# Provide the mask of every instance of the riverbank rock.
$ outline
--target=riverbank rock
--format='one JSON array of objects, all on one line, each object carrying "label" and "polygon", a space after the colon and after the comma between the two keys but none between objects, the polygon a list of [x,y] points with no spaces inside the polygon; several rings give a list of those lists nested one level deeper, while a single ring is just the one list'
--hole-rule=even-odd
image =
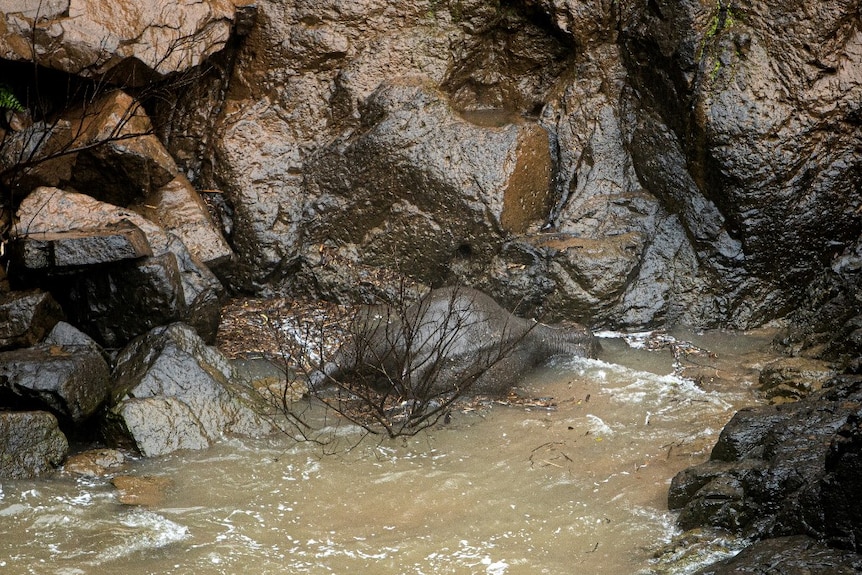
[{"label": "riverbank rock", "polygon": [[850,371],[859,372],[862,368],[862,310],[859,304],[862,299],[862,235],[854,245],[846,249],[832,261],[830,268],[825,274],[807,286],[802,304],[791,316],[792,322],[776,340],[776,344],[789,354],[829,361]]},{"label": "riverbank rock", "polygon": [[836,371],[829,363],[812,359],[797,357],[788,357],[771,361],[762,367],[758,382],[760,390],[767,397],[774,400],[797,400],[815,391],[819,391],[825,382],[837,375]]},{"label": "riverbank rock", "polygon": [[61,464],[68,451],[68,443],[64,434],[60,431],[57,420],[51,413],[38,411],[16,412],[0,412],[0,477],[8,479],[21,479],[37,477],[48,474]]},{"label": "riverbank rock", "polygon": [[862,379],[858,376],[841,376],[830,381],[823,390],[795,403],[744,409],[737,413],[722,432],[708,462],[685,470],[673,478],[668,500],[670,509],[680,509],[679,524],[685,529],[706,525],[723,528],[750,538],[762,538],[795,535],[807,535],[846,548],[859,550],[862,530],[862,514],[854,513],[855,499],[847,495],[858,483],[853,474],[860,456],[858,421],[862,416]]},{"label": "riverbank rock", "polygon": [[38,406],[43,409],[50,409],[60,417],[75,423],[81,423],[94,414],[107,397],[111,382],[108,366],[101,354],[84,346],[69,346],[44,343],[29,348],[0,352],[0,387],[8,399],[7,404],[24,408]]},{"label": "riverbank rock", "polygon": [[92,449],[69,456],[63,464],[63,471],[68,474],[90,478],[102,477],[110,474],[115,473],[123,467],[127,460],[126,456],[121,451],[114,449]]},{"label": "riverbank rock", "polygon": [[851,575],[862,572],[862,556],[849,551],[831,548],[805,536],[793,536],[770,539],[757,542],[742,551],[738,555],[697,571],[695,575],[761,575],[766,573],[779,575]]},{"label": "riverbank rock", "polygon": [[180,324],[157,328],[133,341],[117,357],[114,373],[115,382],[105,435],[112,443],[133,448],[146,456],[162,455],[181,449],[203,449],[226,434],[258,436],[270,433],[275,427],[263,416],[270,411],[263,399],[252,390],[233,382],[230,364],[218,351],[205,345],[190,327]]}]

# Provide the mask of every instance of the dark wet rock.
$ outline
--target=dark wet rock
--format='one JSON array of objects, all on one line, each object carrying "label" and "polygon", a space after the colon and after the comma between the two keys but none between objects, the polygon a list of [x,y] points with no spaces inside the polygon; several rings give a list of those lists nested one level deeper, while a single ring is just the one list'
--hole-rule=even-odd
[{"label": "dark wet rock", "polygon": [[823,384],[837,374],[832,365],[826,362],[798,357],[789,357],[774,360],[763,366],[759,378],[759,387],[766,397],[774,399],[798,399],[822,388]]},{"label": "dark wet rock", "polygon": [[223,293],[222,285],[209,269],[190,253],[181,240],[133,211],[99,201],[87,196],[47,187],[38,188],[23,201],[18,211],[18,235],[24,237],[36,234],[133,226],[142,231],[153,253],[151,257],[118,261],[111,264],[78,268],[71,270],[50,270],[31,279],[56,295],[71,321],[107,347],[118,347],[157,326],[181,320],[194,326],[207,341],[214,341],[220,314],[219,301]]},{"label": "dark wet rock", "polygon": [[0,412],[0,477],[11,479],[24,479],[48,474],[61,464],[68,451],[68,442],[59,428],[57,420],[51,413],[37,411],[15,412]]},{"label": "dark wet rock", "polygon": [[201,197],[184,176],[180,175],[173,180],[146,198],[139,208],[142,214],[161,226],[181,239],[191,253],[207,266],[217,266],[231,260],[232,251],[215,225]]},{"label": "dark wet rock", "polygon": [[791,325],[776,337],[776,343],[788,354],[819,358],[858,372],[862,367],[862,279],[862,236],[854,245],[846,249],[834,259],[828,271],[806,288],[803,302],[793,315]]},{"label": "dark wet rock", "polygon": [[370,306],[360,311],[354,320],[351,334],[332,359],[310,378],[312,387],[334,381],[358,382],[399,394],[402,399],[423,399],[452,392],[497,395],[505,394],[530,370],[557,355],[594,357],[598,349],[597,341],[589,330],[577,325],[546,325],[512,315],[484,293],[468,288],[445,288],[431,291],[409,307]]},{"label": "dark wet rock", "polygon": [[155,327],[181,319],[186,315],[187,310],[180,273],[176,257],[170,252],[142,260],[95,270],[64,279],[67,291],[64,297],[58,294],[71,320],[107,348],[118,348],[137,336]]},{"label": "dark wet rock", "polygon": [[91,351],[104,356],[105,350],[91,338],[75,327],[64,321],[60,321],[54,327],[42,343],[48,345],[57,346],[89,352]]},{"label": "dark wet rock", "polygon": [[862,552],[862,500],[859,496],[862,491],[862,414],[858,413],[850,416],[845,424],[840,428],[830,444],[826,459],[826,473],[821,486],[823,500],[826,541],[832,546]]},{"label": "dark wet rock", "polygon": [[[521,233],[543,222],[551,206],[551,163],[547,133],[535,123],[515,123],[492,129],[478,127],[456,116],[445,96],[426,82],[402,81],[384,84],[370,98],[363,112],[363,128],[322,152],[309,166],[309,189],[312,195],[305,216],[310,222],[305,238],[308,245],[331,249],[354,245],[362,263],[393,269],[430,284],[437,284],[459,258],[486,263],[508,234]],[[310,255],[305,260],[312,265],[319,265],[321,260]],[[332,229],[338,229],[338,244],[332,243]]]},{"label": "dark wet rock", "polygon": [[111,443],[128,446],[147,456],[160,455],[182,449],[203,449],[226,434],[258,436],[271,432],[274,426],[263,416],[269,409],[262,398],[250,389],[231,380],[232,371],[228,360],[213,348],[206,346],[190,327],[178,323],[157,328],[133,341],[118,355],[114,372],[115,384],[105,432]]},{"label": "dark wet rock", "polygon": [[696,575],[850,575],[862,572],[862,556],[856,553],[832,548],[805,536],[795,536],[769,539],[755,543],[732,558],[724,560],[697,571]]},{"label": "dark wet rock", "polygon": [[458,6],[456,19],[468,33],[453,52],[453,63],[442,85],[450,97],[455,107],[466,118],[478,124],[493,126],[499,122],[512,123],[504,117],[534,117],[538,115],[561,75],[570,63],[573,41],[557,32],[541,11],[532,6],[504,8],[482,2],[465,2]]},{"label": "dark wet rock", "polygon": [[[244,288],[279,288],[278,283],[293,270],[290,265],[301,250],[301,216],[306,195],[303,165],[308,158],[357,121],[359,107],[382,81],[411,74],[419,66],[425,76],[442,83],[450,63],[450,35],[457,33],[457,24],[434,16],[428,5],[399,4],[396,18],[381,17],[380,6],[372,2],[352,2],[321,10],[320,4],[259,2],[254,25],[234,56],[179,101],[179,112],[164,110],[172,123],[171,151],[198,186],[197,176],[205,178],[200,187],[222,189],[235,210],[232,244],[237,253],[232,281]],[[423,33],[432,21],[434,34]]]},{"label": "dark wet rock", "polygon": [[674,478],[669,493],[669,508],[681,509],[679,523],[684,528],[706,525],[724,528],[748,537],[758,538],[802,534],[856,546],[862,515],[848,516],[847,501],[840,501],[835,495],[852,486],[844,471],[854,466],[859,444],[854,438],[857,432],[853,426],[862,413],[862,379],[857,376],[843,376],[830,381],[823,390],[795,403],[744,409],[737,413],[722,432],[708,462],[685,470]]},{"label": "dark wet rock", "polygon": [[58,321],[64,319],[63,311],[50,293],[39,290],[13,291],[0,293],[0,349],[6,349],[30,346],[42,340]]},{"label": "dark wet rock", "polygon": [[657,3],[643,1],[629,5],[621,14],[620,34],[637,117],[632,126],[636,170],[647,188],[680,216],[699,258],[723,286],[716,294],[716,312],[744,326],[792,311],[803,292],[797,288],[810,282],[825,269],[832,256],[857,239],[862,221],[860,206],[859,131],[857,127],[862,91],[855,26],[851,24],[858,2],[838,2],[818,11],[817,22],[809,24],[807,3],[767,1],[750,4]]},{"label": "dark wet rock", "polygon": [[185,320],[210,342],[214,341],[220,315],[219,301],[223,291],[221,284],[207,268],[195,260],[176,238],[170,244],[172,251],[142,260],[95,270],[66,279],[68,292],[63,300],[64,306],[75,323],[105,346],[116,348],[155,327]]},{"label": "dark wet rock", "polygon": [[107,398],[111,383],[109,367],[101,354],[85,346],[69,346],[44,343],[32,347],[0,352],[0,387],[7,405],[26,408],[50,409],[61,418],[77,423],[83,422],[95,413]]},{"label": "dark wet rock", "polygon": [[16,241],[12,248],[17,264],[26,272],[38,271],[49,274],[57,268],[95,265],[131,259],[136,259],[152,255],[152,251],[143,233],[140,229],[130,225],[121,229],[112,230],[108,229],[29,234]]}]

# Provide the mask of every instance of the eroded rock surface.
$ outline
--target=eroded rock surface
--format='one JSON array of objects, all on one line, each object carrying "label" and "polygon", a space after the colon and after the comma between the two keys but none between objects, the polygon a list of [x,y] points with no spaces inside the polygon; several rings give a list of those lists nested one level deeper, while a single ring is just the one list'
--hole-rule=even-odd
[{"label": "eroded rock surface", "polygon": [[683,528],[707,525],[724,528],[748,537],[759,538],[794,535],[806,535],[851,549],[859,550],[860,516],[851,512],[855,502],[842,499],[857,482],[851,471],[859,464],[858,422],[862,413],[862,380],[857,376],[844,376],[834,380],[822,391],[795,403],[746,409],[738,412],[722,432],[708,462],[685,470],[674,478],[669,494],[669,508],[681,510],[679,521]]},{"label": "eroded rock surface", "polygon": [[0,477],[11,479],[26,479],[48,474],[61,464],[68,451],[68,441],[59,428],[57,420],[52,414],[40,411],[6,412],[0,410]]},{"label": "eroded rock surface", "polygon": [[45,2],[29,0],[7,0],[0,29],[0,57],[11,60],[29,60],[37,53],[39,65],[83,76],[99,76],[111,70],[129,83],[149,81],[154,76],[185,70],[200,63],[209,55],[223,48],[231,31],[234,9],[233,3],[225,0],[195,0],[118,3],[106,4],[97,0],[52,0]]},{"label": "eroded rock surface", "polygon": [[203,449],[226,434],[260,436],[271,432],[274,426],[263,417],[269,410],[262,397],[252,390],[231,381],[231,365],[218,351],[205,345],[192,329],[180,323],[153,330],[132,342],[117,358],[114,374],[115,383],[109,417],[109,439],[115,443],[128,446],[147,456],[161,455],[181,449]]}]

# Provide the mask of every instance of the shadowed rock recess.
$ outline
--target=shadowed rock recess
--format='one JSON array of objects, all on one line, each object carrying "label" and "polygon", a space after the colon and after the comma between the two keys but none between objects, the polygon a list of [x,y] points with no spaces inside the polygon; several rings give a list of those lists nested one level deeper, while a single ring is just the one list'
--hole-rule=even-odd
[{"label": "shadowed rock recess", "polygon": [[[810,418],[811,432],[784,439],[832,446],[821,481],[822,448],[792,485],[764,480],[777,460],[770,455],[713,460],[690,474],[673,496],[686,526],[705,522],[759,537],[804,535],[846,550],[858,551],[858,529],[847,517],[800,519],[805,497],[838,498],[858,464],[858,401],[850,398],[827,418],[822,410],[842,388],[831,382],[862,370],[862,128],[862,1],[602,0],[356,0],[198,0],[131,2],[6,0],[0,20],[0,348],[2,426],[35,460],[4,454],[3,476],[29,476],[50,471],[65,455],[62,433],[96,433],[150,454],[205,446],[224,432],[261,434],[268,425],[232,425],[224,413],[195,411],[199,399],[153,391],[151,397],[120,397],[115,360],[131,345],[143,359],[165,329],[209,358],[225,294],[322,298],[341,303],[391,304],[395,295],[454,285],[478,289],[517,314],[605,328],[634,330],[682,325],[698,328],[752,328],[780,319],[786,326],[775,344],[800,359],[767,366],[762,381],[769,398],[791,400],[813,393],[795,417]],[[224,371],[208,379],[206,396],[222,398],[228,411],[248,399]],[[790,509],[769,503],[782,519],[737,504],[763,491],[793,493]],[[737,416],[759,430],[789,415],[782,408]],[[788,544],[810,563],[823,551],[791,538]],[[182,352],[163,359],[193,370],[209,370]],[[740,556],[767,562],[774,546]],[[777,435],[769,433],[755,441],[763,451]],[[50,384],[39,384],[38,369],[50,370]],[[51,340],[56,325],[68,337]],[[107,413],[114,424],[100,433]]]}]

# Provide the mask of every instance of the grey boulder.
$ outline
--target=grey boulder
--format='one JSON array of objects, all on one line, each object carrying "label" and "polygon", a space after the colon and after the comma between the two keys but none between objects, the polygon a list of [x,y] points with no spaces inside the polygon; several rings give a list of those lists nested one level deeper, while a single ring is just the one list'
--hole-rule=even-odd
[{"label": "grey boulder", "polygon": [[228,433],[246,436],[261,436],[269,433],[275,428],[265,415],[268,409],[262,397],[250,389],[232,381],[232,371],[229,361],[215,349],[210,347],[188,326],[180,323],[154,329],[130,343],[118,356],[114,372],[115,386],[107,419],[106,436],[111,443],[132,448],[147,456],[163,455],[181,449],[203,449]]},{"label": "grey boulder", "polygon": [[37,411],[27,412],[0,412],[0,478],[17,479],[32,478],[49,473],[62,463],[68,451],[68,441],[60,430],[56,418],[50,413]]},{"label": "grey boulder", "polygon": [[79,423],[91,417],[106,400],[110,387],[110,372],[107,364],[96,344],[88,337],[71,326],[61,322],[43,342],[32,347],[0,352],[0,387],[5,393],[10,403],[17,407],[49,409],[63,419]]}]

